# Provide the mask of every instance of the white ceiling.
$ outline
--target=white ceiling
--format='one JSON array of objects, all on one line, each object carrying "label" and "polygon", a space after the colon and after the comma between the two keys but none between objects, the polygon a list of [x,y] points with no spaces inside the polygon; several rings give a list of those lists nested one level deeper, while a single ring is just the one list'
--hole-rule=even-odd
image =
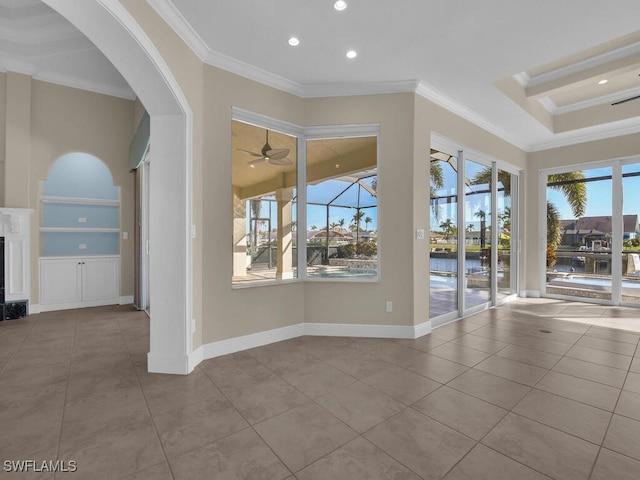
[{"label": "white ceiling", "polygon": [[61,16],[38,0],[0,0],[0,71],[11,71],[30,75],[37,79],[131,99],[135,98],[135,94],[121,75],[100,51],[78,30]]},{"label": "white ceiling", "polygon": [[[627,118],[558,133],[552,132],[493,84],[502,80],[549,65],[567,68],[565,57],[579,58],[585,50],[599,51],[597,47],[639,30],[640,1],[636,0],[481,0],[396,0],[390,3],[379,0],[349,0],[345,12],[334,11],[332,0],[147,0],[194,50],[206,62],[304,97],[392,91],[416,91],[527,151],[640,131],[640,100],[626,105]],[[26,73],[40,79],[130,98],[135,97],[129,86],[111,64],[80,32],[38,0],[0,0],[0,69]],[[593,105],[593,97],[577,91],[553,97],[563,108],[574,101]],[[293,34],[300,39],[301,45],[293,49],[286,42]],[[633,74],[624,82],[624,90],[634,93]],[[356,60],[346,60],[345,51],[353,48],[359,52]],[[640,41],[629,52],[640,52]]]},{"label": "white ceiling", "polygon": [[[601,138],[640,131],[640,101],[635,102],[637,116],[561,133],[552,132],[494,86],[496,82],[577,54],[639,30],[640,1],[636,0],[446,0],[347,0],[348,8],[340,13],[333,9],[334,0],[147,0],[204,61],[302,96],[336,95],[355,92],[372,93],[379,91],[416,91],[437,102],[520,147],[529,151],[582,141],[586,138]],[[299,37],[301,44],[293,49],[286,42],[290,36]],[[345,59],[345,51],[356,49],[359,56],[354,60]],[[576,94],[576,101],[584,101],[586,96]]]}]

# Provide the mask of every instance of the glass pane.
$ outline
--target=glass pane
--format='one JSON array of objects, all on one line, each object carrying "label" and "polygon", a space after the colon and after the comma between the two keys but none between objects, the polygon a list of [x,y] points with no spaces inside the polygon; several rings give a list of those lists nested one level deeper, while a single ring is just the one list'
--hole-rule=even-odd
[{"label": "glass pane", "polygon": [[606,300],[611,300],[611,252],[610,248],[612,231],[612,171],[609,167],[549,175],[547,179],[547,262],[546,289],[547,293]]},{"label": "glass pane", "polygon": [[465,164],[466,177],[465,216],[465,299],[465,309],[466,309],[491,301],[491,233],[492,223],[491,200],[491,182],[492,168],[466,159]]},{"label": "glass pane", "polygon": [[377,237],[377,137],[307,140],[307,218],[306,235],[307,257],[307,276],[311,278],[376,278],[378,273]]},{"label": "glass pane", "polygon": [[622,169],[623,181],[623,239],[622,270],[622,301],[640,304],[640,230],[638,218],[640,201],[640,163],[631,165],[624,165]]},{"label": "glass pane", "polygon": [[430,258],[429,262],[430,280],[430,319],[435,317],[458,310],[457,291],[457,257],[458,253],[457,242],[458,221],[457,216],[458,193],[457,188],[457,158],[432,149],[430,161]]},{"label": "glass pane", "polygon": [[240,284],[290,279],[297,276],[295,231],[296,227],[296,164],[297,154],[295,137],[236,121],[232,121],[233,262],[232,284]]},{"label": "glass pane", "polygon": [[515,276],[511,276],[512,246],[513,239],[512,234],[512,220],[511,199],[512,186],[517,180],[517,176],[502,170],[498,170],[497,201],[498,211],[497,215],[498,229],[498,270],[497,274],[498,290],[498,298],[510,295],[515,293]]}]

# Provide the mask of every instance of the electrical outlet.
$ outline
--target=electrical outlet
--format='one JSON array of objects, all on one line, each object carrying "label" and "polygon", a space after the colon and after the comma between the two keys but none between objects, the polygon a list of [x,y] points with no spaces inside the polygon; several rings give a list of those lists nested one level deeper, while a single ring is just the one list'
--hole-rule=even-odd
[{"label": "electrical outlet", "polygon": [[78,219],[78,223],[87,223],[87,218],[85,217],[79,217]]},{"label": "electrical outlet", "polygon": [[416,232],[416,240],[424,240],[425,238],[425,230],[423,229],[417,229]]},{"label": "electrical outlet", "polygon": [[191,323],[192,329],[192,333],[195,333],[196,329],[196,320],[197,319],[193,318]]},{"label": "electrical outlet", "polygon": [[122,232],[122,239],[127,240],[128,238],[128,232]]},{"label": "electrical outlet", "polygon": [[87,249],[87,244],[79,244],[79,247],[77,247],[81,250]]},{"label": "electrical outlet", "polygon": [[387,313],[391,313],[393,308],[392,301],[387,301],[386,304],[386,311]]}]

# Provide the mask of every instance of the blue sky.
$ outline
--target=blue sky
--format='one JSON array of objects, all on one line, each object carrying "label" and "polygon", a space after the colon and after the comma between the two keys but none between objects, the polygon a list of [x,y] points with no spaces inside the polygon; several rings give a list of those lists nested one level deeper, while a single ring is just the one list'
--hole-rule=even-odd
[{"label": "blue sky", "polygon": [[[587,182],[587,203],[585,216],[607,216],[612,214],[612,180],[603,180],[601,181]],[[640,177],[628,177],[623,179],[623,214],[640,214]],[[572,213],[570,206],[561,192],[548,189],[547,192],[548,200],[554,203],[560,212],[561,219],[570,219],[575,218]],[[587,178],[591,178],[601,176],[611,175],[611,168],[607,168],[587,169],[583,170]],[[640,164],[623,166],[623,173],[640,172]]]}]

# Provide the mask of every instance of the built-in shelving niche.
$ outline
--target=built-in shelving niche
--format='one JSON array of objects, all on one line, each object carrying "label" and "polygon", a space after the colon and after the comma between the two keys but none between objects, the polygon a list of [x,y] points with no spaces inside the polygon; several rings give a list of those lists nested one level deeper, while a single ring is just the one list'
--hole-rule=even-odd
[{"label": "built-in shelving niche", "polygon": [[48,178],[43,184],[41,199],[41,220],[40,227],[42,251],[42,257],[101,255],[119,255],[120,251],[119,235],[120,231],[120,188],[114,185],[112,176],[107,166],[96,157],[83,153],[72,153],[60,157],[51,168]]}]

